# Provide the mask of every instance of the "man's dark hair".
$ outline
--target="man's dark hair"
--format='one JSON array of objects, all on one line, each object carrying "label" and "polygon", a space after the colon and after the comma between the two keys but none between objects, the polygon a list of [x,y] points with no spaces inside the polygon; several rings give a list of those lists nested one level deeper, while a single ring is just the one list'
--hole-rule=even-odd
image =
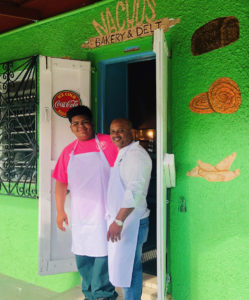
[{"label": "man's dark hair", "polygon": [[72,119],[74,116],[83,115],[88,118],[89,121],[92,122],[92,113],[90,109],[87,106],[81,105],[74,107],[68,110],[66,115],[70,122],[71,123],[72,123]]}]

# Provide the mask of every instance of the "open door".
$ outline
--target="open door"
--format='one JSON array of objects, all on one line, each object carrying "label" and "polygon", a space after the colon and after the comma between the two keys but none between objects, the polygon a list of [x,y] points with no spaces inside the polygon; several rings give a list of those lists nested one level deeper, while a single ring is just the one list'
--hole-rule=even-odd
[{"label": "open door", "polygon": [[99,69],[99,74],[98,78],[99,82],[98,87],[98,132],[109,134],[109,128],[112,120],[116,118],[121,117],[128,118],[127,88],[127,64],[123,61],[115,63],[99,63],[98,67]]},{"label": "open door", "polygon": [[[75,258],[71,251],[70,209],[70,193],[66,196],[65,208],[69,218],[69,226],[65,232],[58,230],[56,224],[56,209],[54,195],[55,182],[51,177],[52,172],[59,156],[64,147],[71,143],[75,138],[70,129],[68,120],[62,117],[55,112],[52,107],[52,99],[59,91],[74,92],[78,94],[83,105],[90,106],[90,62],[84,61],[69,60],[40,56],[39,67],[40,110],[39,121],[39,275],[45,275],[76,271]],[[59,107],[66,107],[62,103]]]},{"label": "open door", "polygon": [[164,156],[167,152],[167,66],[168,52],[163,30],[157,29],[154,33],[154,42],[153,49],[156,54],[156,104],[157,126],[157,272],[158,294],[158,299],[166,299],[166,231],[167,222],[166,218],[167,214],[167,205],[166,180],[163,165]]}]

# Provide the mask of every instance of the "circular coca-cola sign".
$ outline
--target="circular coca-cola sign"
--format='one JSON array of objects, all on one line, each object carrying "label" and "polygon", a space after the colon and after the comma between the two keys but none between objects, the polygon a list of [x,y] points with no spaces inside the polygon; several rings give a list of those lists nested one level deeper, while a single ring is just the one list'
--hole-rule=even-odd
[{"label": "circular coca-cola sign", "polygon": [[55,95],[52,100],[52,106],[55,112],[60,116],[66,118],[66,114],[68,110],[72,108],[82,104],[81,101],[80,96],[76,93],[72,91],[68,90],[62,90]]}]

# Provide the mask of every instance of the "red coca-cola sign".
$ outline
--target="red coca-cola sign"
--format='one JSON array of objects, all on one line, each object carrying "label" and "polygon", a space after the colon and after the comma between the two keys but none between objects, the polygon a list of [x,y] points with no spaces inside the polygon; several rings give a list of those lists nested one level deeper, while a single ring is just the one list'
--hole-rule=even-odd
[{"label": "red coca-cola sign", "polygon": [[80,96],[76,93],[72,91],[68,90],[64,90],[59,92],[53,97],[52,102],[52,106],[55,112],[60,116],[66,118],[66,114],[68,110],[72,108],[82,104],[81,101]]}]

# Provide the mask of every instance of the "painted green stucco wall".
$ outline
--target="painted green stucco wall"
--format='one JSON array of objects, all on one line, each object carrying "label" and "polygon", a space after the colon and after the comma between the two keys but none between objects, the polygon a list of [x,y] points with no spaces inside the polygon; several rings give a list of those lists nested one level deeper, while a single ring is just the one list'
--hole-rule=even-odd
[{"label": "painted green stucco wall", "polygon": [[[195,0],[156,0],[156,19],[165,17],[180,18],[181,22],[171,29],[166,35],[172,55],[170,60],[169,111],[169,146],[176,157],[177,187],[170,190],[168,250],[168,267],[171,277],[170,290],[175,300],[247,300],[249,293],[249,217],[248,187],[249,169],[248,161],[249,145],[249,128],[248,124],[249,110],[249,90],[248,86],[249,70],[248,44],[249,36],[249,0],[228,1],[224,0],[199,1]],[[18,30],[0,36],[0,62],[36,54],[58,57],[69,56],[74,59],[91,60],[95,68],[99,60],[126,55],[123,50],[129,46],[140,46],[140,53],[152,49],[152,38],[150,37],[105,47],[94,50],[84,50],[79,46],[90,37],[98,35],[90,22],[94,19],[101,23],[100,14],[107,6],[115,16],[116,0],[103,1],[98,4]],[[37,275],[38,247],[38,205],[36,200],[12,198],[0,196],[0,272],[56,291],[63,291],[79,283],[79,277],[76,273],[41,277]],[[232,114],[196,114],[189,110],[189,101],[198,94],[207,91],[212,82],[220,77],[229,77],[237,83],[241,92],[242,103],[238,111]],[[231,45],[197,56],[193,56],[190,49],[192,36],[196,29],[213,19],[228,16],[235,16],[240,22],[240,38]],[[214,165],[233,152],[237,152],[237,157],[232,166],[232,171],[240,167],[241,175],[229,182],[209,182],[202,178],[187,177],[186,172],[194,168],[198,159]],[[97,93],[97,73],[95,69],[92,79],[92,98],[93,108],[96,113]],[[179,212],[179,205],[181,196],[186,199],[187,213]]]},{"label": "painted green stucco wall", "polygon": [[1,239],[0,244],[0,255],[1,259],[0,264],[0,273],[21,280],[59,292],[72,287],[80,283],[80,279],[77,273],[62,274],[47,276],[39,276],[38,273],[38,200],[34,199],[27,199],[15,197],[11,197],[0,195],[0,235]]}]

